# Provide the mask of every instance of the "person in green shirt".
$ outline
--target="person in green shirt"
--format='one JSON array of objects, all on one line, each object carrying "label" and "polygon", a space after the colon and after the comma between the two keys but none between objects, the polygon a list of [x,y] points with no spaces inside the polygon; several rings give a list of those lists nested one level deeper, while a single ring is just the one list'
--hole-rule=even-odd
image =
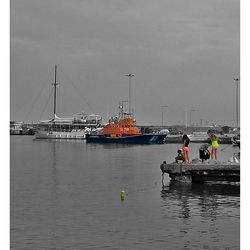
[{"label": "person in green shirt", "polygon": [[211,134],[210,138],[211,140],[211,144],[212,148],[211,153],[211,158],[217,160],[217,153],[219,146],[219,139],[215,134]]}]

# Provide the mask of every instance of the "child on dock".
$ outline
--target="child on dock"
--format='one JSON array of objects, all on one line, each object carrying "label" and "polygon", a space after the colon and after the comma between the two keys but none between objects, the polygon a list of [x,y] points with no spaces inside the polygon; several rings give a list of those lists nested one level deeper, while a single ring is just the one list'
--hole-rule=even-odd
[{"label": "child on dock", "polygon": [[211,134],[210,138],[211,140],[211,147],[212,145],[211,155],[212,161],[213,159],[217,160],[217,153],[219,146],[219,139],[215,134]]},{"label": "child on dock", "polygon": [[189,163],[189,153],[188,155],[189,151],[189,146],[188,148],[190,140],[188,136],[185,134],[184,134],[182,138],[182,143],[183,145],[182,149],[184,157],[184,163]]},{"label": "child on dock", "polygon": [[177,150],[177,156],[175,158],[176,163],[178,163],[178,161],[180,161],[184,162],[184,156],[181,150],[179,150],[181,149]]}]

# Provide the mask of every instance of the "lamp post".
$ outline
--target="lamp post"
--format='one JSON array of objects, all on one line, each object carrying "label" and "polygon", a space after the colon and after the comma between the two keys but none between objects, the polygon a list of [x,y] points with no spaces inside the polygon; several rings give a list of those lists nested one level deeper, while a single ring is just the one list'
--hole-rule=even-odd
[{"label": "lamp post", "polygon": [[161,120],[161,124],[163,128],[163,115],[164,108],[168,107],[168,105],[164,105],[162,106],[161,107],[161,116],[162,114],[161,118],[162,118]]},{"label": "lamp post", "polygon": [[192,112],[197,111],[194,109],[190,109],[190,127],[192,125],[191,122],[191,118]]},{"label": "lamp post", "polygon": [[236,84],[236,125],[238,128],[239,124],[239,84],[240,80],[239,78],[235,78],[234,80]]},{"label": "lamp post", "polygon": [[136,75],[130,74],[126,74],[125,77],[126,75],[129,79],[129,115],[131,115],[131,78],[135,76]]}]

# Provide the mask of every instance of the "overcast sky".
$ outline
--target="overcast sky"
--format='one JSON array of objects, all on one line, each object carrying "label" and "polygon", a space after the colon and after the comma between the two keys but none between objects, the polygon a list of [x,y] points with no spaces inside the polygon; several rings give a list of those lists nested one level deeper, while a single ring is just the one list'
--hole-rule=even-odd
[{"label": "overcast sky", "polygon": [[206,1],[194,0],[89,0],[11,0],[11,68],[10,72],[11,80],[10,89],[11,93],[10,120],[25,120],[34,121],[51,118],[52,102],[51,96],[54,64],[58,65],[59,90],[58,117],[70,117],[79,111],[93,112],[106,118],[117,113],[119,101],[128,100],[128,79],[124,74],[132,73],[136,76],[132,78],[132,104],[138,124],[161,125],[161,106],[168,105],[164,110],[164,125],[185,123],[185,106],[188,110],[193,109],[191,122],[200,123],[200,119],[218,122],[232,123],[235,119],[235,84],[233,79],[240,76],[240,0],[212,0]]}]

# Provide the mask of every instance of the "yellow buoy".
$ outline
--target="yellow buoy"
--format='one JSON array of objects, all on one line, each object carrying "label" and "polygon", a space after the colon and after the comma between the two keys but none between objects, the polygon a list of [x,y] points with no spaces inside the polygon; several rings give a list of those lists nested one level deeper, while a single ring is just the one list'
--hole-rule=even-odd
[{"label": "yellow buoy", "polygon": [[126,195],[125,193],[125,189],[123,187],[120,192],[120,196],[121,200],[124,200],[125,199],[125,195]]}]

